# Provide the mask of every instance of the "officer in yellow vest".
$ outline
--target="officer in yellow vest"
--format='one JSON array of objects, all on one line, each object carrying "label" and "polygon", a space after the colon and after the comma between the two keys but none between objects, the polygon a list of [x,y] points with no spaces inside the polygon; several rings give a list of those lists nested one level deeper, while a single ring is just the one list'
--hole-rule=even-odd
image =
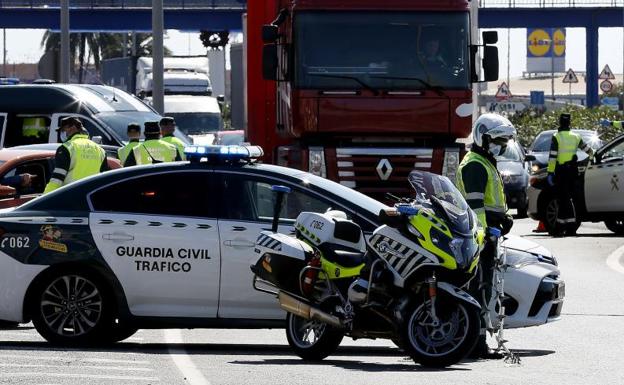
[{"label": "officer in yellow vest", "polygon": [[557,235],[574,235],[576,226],[571,226],[576,223],[576,214],[574,206],[573,197],[576,182],[578,178],[577,150],[579,149],[587,153],[591,157],[593,151],[590,146],[583,141],[580,135],[570,131],[570,114],[565,113],[560,115],[558,132],[553,137],[551,144],[548,165],[547,169],[548,173],[548,181],[549,185],[554,186],[556,191],[558,204],[557,223]]},{"label": "officer in yellow vest", "polygon": [[611,126],[621,130],[623,127],[623,121],[611,121],[607,119],[600,119],[600,123],[602,126],[609,127]]},{"label": "officer in yellow vest", "polygon": [[125,163],[130,153],[134,148],[140,144],[139,141],[140,141],[141,129],[140,125],[136,123],[130,123],[127,128],[128,142],[126,145],[118,149],[118,156],[121,164],[125,166]]},{"label": "officer in yellow vest", "polygon": [[[513,224],[512,218],[508,215],[503,183],[496,165],[496,157],[502,155],[505,151],[509,140],[516,139],[516,130],[508,119],[496,114],[483,114],[475,121],[472,134],[473,144],[471,149],[466,155],[459,166],[456,184],[469,205],[476,213],[480,224],[487,232],[486,242],[480,256],[481,282],[477,282],[472,289],[473,295],[478,298],[484,310],[492,307],[493,282],[495,263],[498,244],[495,233],[499,232],[503,235],[509,232]],[[472,355],[476,357],[491,358],[499,358],[499,355],[490,351],[486,343],[486,319],[483,313],[480,339]]]},{"label": "officer in yellow vest", "polygon": [[46,118],[42,117],[24,117],[22,125],[22,134],[25,143],[35,144],[49,141],[48,140],[49,125],[47,122]]},{"label": "officer in yellow vest", "polygon": [[60,187],[83,178],[105,171],[109,170],[105,151],[97,144],[89,139],[88,133],[84,129],[81,121],[75,117],[68,117],[61,120],[60,127],[56,130],[60,133],[59,138],[63,144],[57,149],[55,157],[55,166],[51,178],[44,191],[46,193],[56,190]]},{"label": "officer in yellow vest", "polygon": [[134,147],[128,156],[124,166],[128,166],[154,164],[181,160],[180,154],[175,146],[164,141],[160,137],[160,129],[159,122],[154,121],[152,122],[146,122],[144,126],[144,131],[145,141]]},{"label": "officer in yellow vest", "polygon": [[184,149],[185,145],[183,141],[178,138],[174,136],[174,134],[176,127],[175,121],[173,117],[163,117],[160,121],[160,125],[162,137],[162,140],[168,143],[175,145],[178,150],[181,160],[186,160],[184,153]]}]

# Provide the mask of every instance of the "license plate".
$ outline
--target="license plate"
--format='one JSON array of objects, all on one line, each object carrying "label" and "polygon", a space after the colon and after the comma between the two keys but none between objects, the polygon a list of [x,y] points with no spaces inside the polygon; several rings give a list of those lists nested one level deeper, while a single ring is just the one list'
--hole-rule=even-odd
[{"label": "license plate", "polygon": [[558,285],[558,298],[564,298],[565,296],[565,282],[564,284],[563,282]]}]

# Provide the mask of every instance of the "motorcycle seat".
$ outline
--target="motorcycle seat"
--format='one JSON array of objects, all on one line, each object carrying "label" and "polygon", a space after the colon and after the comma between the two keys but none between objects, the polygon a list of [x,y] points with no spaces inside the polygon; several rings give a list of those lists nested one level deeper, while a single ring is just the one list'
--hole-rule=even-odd
[{"label": "motorcycle seat", "polygon": [[343,267],[349,268],[358,266],[364,263],[364,253],[363,253],[349,249],[346,249],[342,246],[331,244],[326,244],[318,246],[320,250],[326,259]]}]

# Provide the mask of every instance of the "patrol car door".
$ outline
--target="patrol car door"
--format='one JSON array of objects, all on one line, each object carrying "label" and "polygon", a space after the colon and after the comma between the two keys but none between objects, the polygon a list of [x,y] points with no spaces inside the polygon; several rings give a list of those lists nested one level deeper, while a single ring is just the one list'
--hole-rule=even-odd
[{"label": "patrol car door", "polygon": [[177,171],[154,173],[124,180],[91,193],[89,197],[93,211],[90,215],[90,225],[94,241],[123,288],[131,313],[138,316],[179,317],[215,317],[217,313],[220,272],[219,233],[214,211],[218,204],[218,197],[213,197],[212,172],[208,171]]},{"label": "patrol car door", "polygon": [[301,211],[312,211],[325,212],[331,205],[307,192],[282,180],[239,172],[224,172],[221,179],[223,195],[222,200],[222,212],[219,219],[219,231],[221,235],[221,253],[222,257],[219,317],[232,318],[283,319],[284,314],[274,297],[254,290],[252,286],[252,275],[250,266],[256,262],[257,255],[254,251],[255,241],[262,230],[270,230],[275,196],[271,189],[272,185],[278,184],[290,186],[294,190],[286,196],[280,222],[279,231],[286,234],[294,233],[294,221]]},{"label": "patrol car door", "polygon": [[620,212],[624,210],[624,138],[607,146],[598,153],[599,161],[594,161],[588,167],[585,173],[585,179],[584,188],[586,205],[588,212]]}]

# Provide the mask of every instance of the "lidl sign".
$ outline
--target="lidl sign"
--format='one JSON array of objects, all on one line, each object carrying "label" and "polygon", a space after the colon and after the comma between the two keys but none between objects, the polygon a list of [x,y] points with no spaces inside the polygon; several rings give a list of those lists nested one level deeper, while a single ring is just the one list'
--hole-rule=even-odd
[{"label": "lidl sign", "polygon": [[566,33],[564,28],[527,28],[527,57],[564,57],[566,49]]}]

